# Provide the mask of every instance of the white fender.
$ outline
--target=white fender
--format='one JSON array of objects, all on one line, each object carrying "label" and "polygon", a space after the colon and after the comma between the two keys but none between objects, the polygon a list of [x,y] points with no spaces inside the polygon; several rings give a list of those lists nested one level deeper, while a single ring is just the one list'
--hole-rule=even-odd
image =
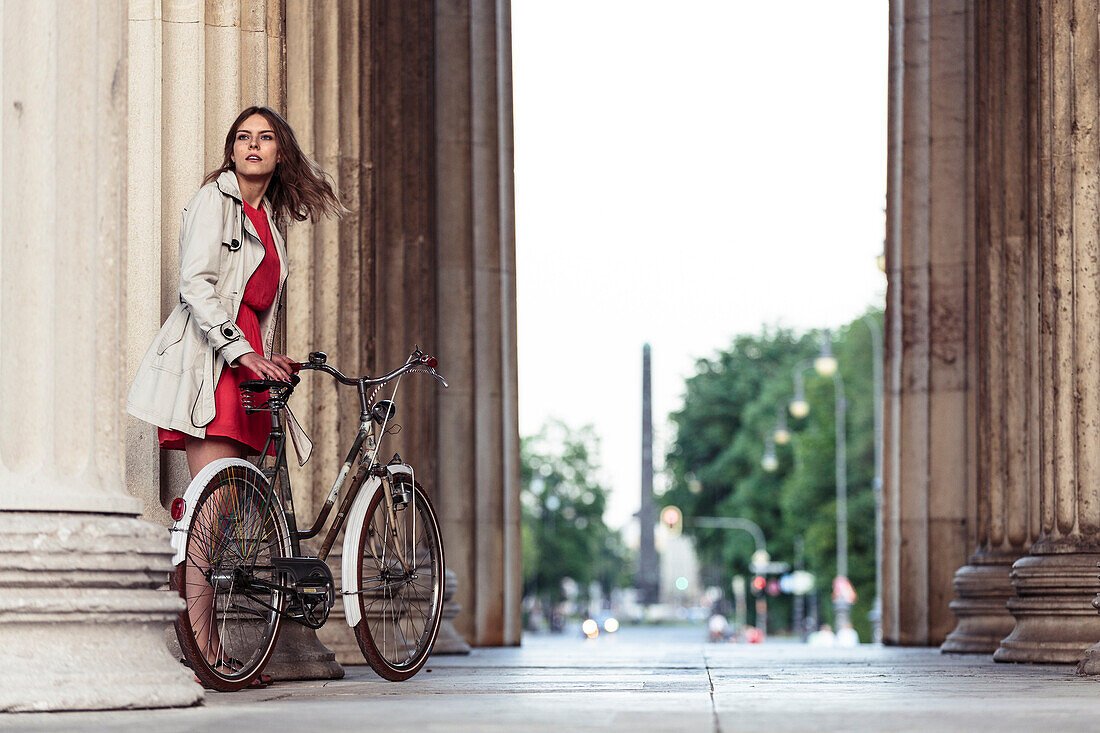
[{"label": "white fender", "polygon": [[[364,526],[367,508],[381,481],[380,477],[372,476],[364,484],[355,500],[348,516],[343,544],[343,552],[341,569],[344,600],[343,606],[347,624],[353,628],[359,623],[362,617],[358,594],[360,589],[357,564],[360,541]],[[413,477],[413,468],[404,464],[395,464],[384,467],[392,475],[403,473]]]},{"label": "white fender", "polygon": [[[187,530],[190,524],[194,509],[204,488],[213,475],[224,468],[232,466],[240,466],[261,473],[254,464],[239,458],[225,458],[215,460],[203,468],[189,484],[183,496],[185,504],[185,513],[180,520],[174,523],[170,529],[170,538],[171,544],[175,551],[172,564],[177,565],[184,560],[186,549]],[[282,518],[282,508],[275,496],[277,515]],[[282,533],[286,538],[286,531]]]}]

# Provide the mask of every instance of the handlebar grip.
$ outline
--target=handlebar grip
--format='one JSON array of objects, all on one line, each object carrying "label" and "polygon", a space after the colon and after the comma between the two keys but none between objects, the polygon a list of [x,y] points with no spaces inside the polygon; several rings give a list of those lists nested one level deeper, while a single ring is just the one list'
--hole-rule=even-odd
[{"label": "handlebar grip", "polygon": [[298,374],[302,368],[302,364],[298,362],[290,362],[290,368],[291,374]]}]

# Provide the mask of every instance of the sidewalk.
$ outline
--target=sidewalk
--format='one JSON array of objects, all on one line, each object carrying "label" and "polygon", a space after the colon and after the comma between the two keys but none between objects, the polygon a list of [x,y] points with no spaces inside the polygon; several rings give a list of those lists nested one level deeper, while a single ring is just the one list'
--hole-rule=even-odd
[{"label": "sidewalk", "polygon": [[757,646],[703,643],[703,629],[625,629],[592,641],[562,636],[530,636],[520,649],[477,649],[468,657],[437,657],[412,681],[388,684],[365,667],[349,667],[345,679],[324,683],[280,683],[264,690],[227,694],[209,693],[202,708],[119,712],[0,715],[0,730],[143,731],[327,731],[331,730],[456,731],[621,731],[950,730],[1082,730],[1100,726],[1100,687],[1097,680],[1076,677],[1071,667],[994,664],[988,657],[946,656],[933,649],[860,648],[853,650],[816,649],[789,643],[770,643]]}]

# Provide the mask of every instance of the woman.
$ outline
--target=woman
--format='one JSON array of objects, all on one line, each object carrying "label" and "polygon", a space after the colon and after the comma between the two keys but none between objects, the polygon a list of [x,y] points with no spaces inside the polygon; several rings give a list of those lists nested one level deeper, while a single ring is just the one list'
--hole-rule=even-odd
[{"label": "woman", "polygon": [[[287,273],[285,246],[276,224],[345,213],[324,172],[301,151],[291,127],[277,112],[265,107],[249,107],[239,114],[226,136],[222,166],[207,176],[202,187],[183,211],[180,233],[180,301],[161,328],[140,365],[127,400],[127,411],[157,426],[160,447],[185,451],[191,476],[216,459],[256,454],[263,449],[271,421],[264,412],[246,416],[240,400],[239,383],[248,379],[288,380],[292,361],[284,355],[272,353],[279,298]],[[216,632],[198,639],[213,664],[221,653]],[[195,629],[209,625],[195,623],[194,615],[211,611],[195,602],[189,610]]]}]

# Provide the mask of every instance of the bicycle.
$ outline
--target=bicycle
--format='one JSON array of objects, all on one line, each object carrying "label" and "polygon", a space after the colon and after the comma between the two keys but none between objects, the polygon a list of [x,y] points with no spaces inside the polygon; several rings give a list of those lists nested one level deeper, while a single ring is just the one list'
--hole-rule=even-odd
[{"label": "bicycle", "polygon": [[[384,435],[395,432],[396,396],[403,374],[426,372],[448,386],[436,370],[437,360],[416,348],[405,364],[379,378],[349,378],[330,365],[324,352],[314,352],[296,369],[326,372],[342,385],[356,386],[361,407],[359,430],[321,509],[309,530],[298,530],[286,467],[286,435],[283,412],[301,377],[292,374],[291,381],[249,380],[240,384],[246,413],[270,412],[272,429],[256,463],[237,458],[219,459],[204,467],[172,505],[172,544],[176,551],[170,585],[187,603],[174,624],[185,659],[203,685],[221,691],[240,690],[253,682],[270,659],[284,618],[316,630],[325,623],[336,599],[335,583],[326,559],[347,518],[341,567],[345,616],[369,665],[383,678],[397,682],[416,675],[430,655],[442,617],[444,566],[443,546],[434,508],[410,467],[396,453],[385,466],[377,461]],[[316,557],[304,556],[300,542],[319,536],[346,482],[348,487]],[[391,398],[373,401],[383,386],[393,381]]]}]

